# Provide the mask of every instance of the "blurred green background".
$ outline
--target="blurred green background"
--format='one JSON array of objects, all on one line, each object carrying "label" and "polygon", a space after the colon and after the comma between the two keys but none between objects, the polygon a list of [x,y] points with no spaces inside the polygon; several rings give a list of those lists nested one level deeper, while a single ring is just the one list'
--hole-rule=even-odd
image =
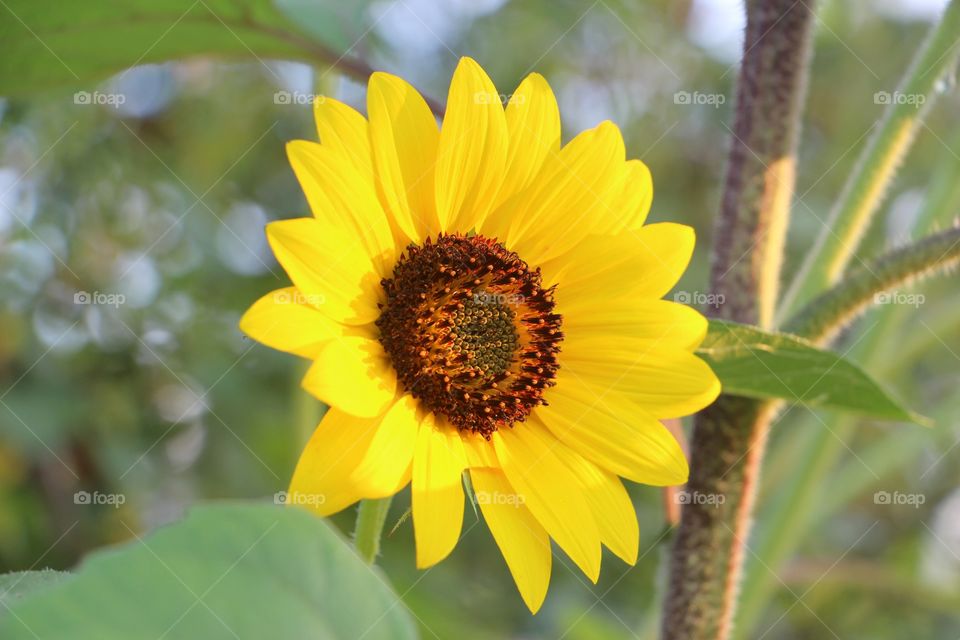
[{"label": "blurred green background", "polygon": [[[71,567],[87,552],[177,519],[198,500],[264,498],[285,488],[300,448],[323,409],[298,389],[303,363],[245,339],[236,328],[240,315],[257,297],[288,282],[263,240],[266,221],[307,214],[306,204],[284,156],[285,141],[315,136],[306,95],[332,95],[363,109],[365,87],[324,67],[270,60],[228,63],[204,58],[135,68],[104,83],[0,100],[0,571]],[[859,320],[837,345],[917,410],[937,420],[935,429],[876,423],[792,406],[775,425],[750,550],[738,633],[743,638],[955,638],[960,636],[960,397],[960,317],[956,274],[909,290]],[[676,220],[696,227],[699,239],[693,265],[676,290],[694,296],[706,291],[708,249],[722,181],[743,23],[741,3],[730,1],[385,0],[360,6],[351,55],[399,75],[441,101],[459,55],[474,56],[507,95],[530,70],[544,73],[559,97],[566,138],[607,118],[621,125],[629,153],[650,165],[657,191],[650,220]],[[381,565],[430,638],[654,638],[670,536],[659,489],[631,485],[641,524],[641,559],[633,569],[607,553],[599,585],[591,585],[558,550],[550,592],[540,615],[530,617],[485,526],[468,507],[463,538],[450,558],[430,571],[415,571],[411,522],[403,520],[386,539]],[[821,3],[785,275],[793,273],[818,232],[883,108],[874,94],[892,91],[942,5],[938,0]],[[946,224],[960,212],[960,97],[948,81],[857,260]],[[122,506],[75,504],[77,491],[123,494]],[[120,104],[77,104],[77,89],[124,97]],[[391,511],[388,530],[398,521],[410,499],[401,495]],[[347,533],[353,526],[352,508],[333,519]],[[293,7],[309,21],[309,2]]]}]

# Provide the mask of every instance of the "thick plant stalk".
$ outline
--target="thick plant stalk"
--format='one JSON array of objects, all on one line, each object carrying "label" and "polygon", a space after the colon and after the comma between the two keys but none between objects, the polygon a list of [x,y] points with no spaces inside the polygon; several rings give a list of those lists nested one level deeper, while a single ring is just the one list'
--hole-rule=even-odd
[{"label": "thick plant stalk", "polygon": [[851,260],[881,203],[903,159],[911,147],[926,114],[939,93],[938,86],[956,66],[960,48],[955,46],[960,29],[960,0],[951,0],[938,25],[933,27],[924,45],[918,52],[896,91],[875,93],[875,101],[888,104],[882,120],[858,160],[856,167],[822,229],[815,246],[807,255],[803,264],[781,304],[781,317],[838,280]]},{"label": "thick plant stalk", "polygon": [[908,300],[907,294],[895,291],[896,288],[956,266],[960,261],[960,227],[954,227],[890,252],[866,266],[855,269],[836,285],[812,301],[786,326],[786,330],[822,343],[830,342],[835,335],[868,307],[878,303],[896,303],[901,296]]},{"label": "thick plant stalk", "polygon": [[[725,319],[769,327],[772,323],[784,237],[795,180],[795,153],[802,102],[805,93],[814,3],[789,0],[755,0],[749,3],[743,59],[739,77],[735,123],[721,208],[716,227],[711,278],[711,291],[724,301],[717,315]],[[736,397],[724,396],[696,417],[691,447],[691,475],[687,489],[691,499],[685,504],[671,559],[670,582],[664,609],[663,636],[666,640],[724,640],[729,637],[746,540],[749,534],[754,495],[769,425],[775,411],[773,405]]]}]

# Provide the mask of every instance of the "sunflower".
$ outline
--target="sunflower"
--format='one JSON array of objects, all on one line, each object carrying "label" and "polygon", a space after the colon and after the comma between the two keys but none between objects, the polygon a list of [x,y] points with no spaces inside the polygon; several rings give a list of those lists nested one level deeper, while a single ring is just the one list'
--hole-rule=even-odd
[{"label": "sunflower", "polygon": [[462,531],[466,479],[527,606],[535,613],[544,601],[551,572],[551,538],[594,583],[599,577],[602,544],[629,564],[636,563],[640,535],[635,510],[620,478],[654,486],[685,483],[689,468],[679,445],[660,421],[693,413],[716,399],[720,385],[710,368],[693,353],[706,333],[706,319],[689,307],[662,299],[686,269],[695,243],[692,228],[672,223],[644,224],[652,199],[651,175],[640,160],[627,160],[618,127],[607,121],[562,145],[557,100],[542,75],[528,75],[504,107],[496,88],[475,60],[463,58],[453,75],[442,128],[419,93],[401,78],[375,72],[368,84],[367,117],[329,97],[314,102],[319,142],[293,141],[286,150],[314,217],[277,221],[267,226],[269,244],[294,285],[258,299],[241,320],[241,329],[262,344],[312,360],[302,386],[330,407],[301,455],[290,485],[290,499],[327,516],[362,500],[392,496],[410,483],[417,567],[430,567],[451,553]]}]

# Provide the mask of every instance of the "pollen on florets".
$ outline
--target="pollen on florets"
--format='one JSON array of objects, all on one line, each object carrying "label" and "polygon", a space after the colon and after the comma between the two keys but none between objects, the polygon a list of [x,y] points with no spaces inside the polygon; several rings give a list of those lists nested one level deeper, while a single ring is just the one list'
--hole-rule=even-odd
[{"label": "pollen on florets", "polygon": [[405,391],[417,398],[427,409],[445,417],[458,429],[476,432],[488,437],[499,428],[523,421],[536,406],[543,403],[543,391],[555,384],[559,346],[562,339],[561,317],[554,313],[553,288],[543,289],[540,269],[532,269],[517,255],[492,238],[441,234],[434,242],[428,238],[422,245],[410,245],[399,259],[390,278],[381,281],[386,300],[377,321],[381,341]]}]

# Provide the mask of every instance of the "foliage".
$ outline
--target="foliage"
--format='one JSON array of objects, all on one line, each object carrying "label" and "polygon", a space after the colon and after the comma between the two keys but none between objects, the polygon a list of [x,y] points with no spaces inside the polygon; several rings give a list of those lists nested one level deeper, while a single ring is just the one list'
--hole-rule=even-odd
[{"label": "foliage", "polygon": [[[458,55],[474,55],[490,70],[501,91],[509,92],[532,66],[556,85],[568,133],[609,117],[623,126],[629,157],[641,157],[652,169],[658,189],[651,219],[679,219],[698,228],[698,249],[691,269],[677,288],[677,300],[698,298],[705,287],[709,238],[727,144],[736,56],[720,40],[729,12],[703,13],[712,3],[567,2],[447,3],[425,10],[419,2],[353,3],[247,0],[58,3],[7,0],[0,11],[0,161],[0,569],[11,571],[48,567],[78,570],[73,574],[8,575],[0,583],[3,604],[46,623],[29,602],[97,598],[98,571],[120,573],[117,558],[150,564],[139,537],[156,550],[185,527],[209,552],[189,557],[198,579],[252,533],[231,517],[274,518],[268,507],[215,507],[146,537],[202,500],[267,497],[284,488],[300,446],[321,410],[298,392],[289,360],[242,340],[235,324],[246,303],[284,279],[261,243],[264,221],[305,213],[305,203],[283,158],[284,141],[314,136],[308,105],[292,96],[332,93],[362,108],[362,91],[328,70],[332,51],[408,77],[439,98]],[[833,349],[843,370],[853,367],[877,380],[851,393],[830,385],[810,398],[897,411],[889,399],[873,406],[862,394],[889,388],[936,421],[939,429],[860,428],[873,420],[825,411],[785,411],[773,430],[744,595],[743,637],[822,637],[827,627],[840,637],[957,637],[956,594],[960,578],[955,532],[956,378],[959,337],[955,278],[906,289],[856,322]],[[409,520],[387,536],[379,562],[426,637],[654,637],[666,530],[658,490],[631,486],[644,534],[637,568],[607,561],[598,586],[583,584],[559,556],[547,605],[535,619],[526,614],[482,521],[468,511],[463,540],[451,558],[427,573],[414,570]],[[915,13],[879,13],[854,3],[829,3],[821,9],[785,273],[797,272],[883,108],[874,95],[893,91],[929,24]],[[852,262],[949,223],[960,200],[955,92],[948,92],[927,111],[914,148]],[[766,381],[758,363],[778,357],[754,334],[751,349],[724,351],[742,393]],[[323,524],[291,511],[290,534],[345,551]],[[274,555],[293,577],[320,565],[292,561],[289,544]],[[874,493],[923,495],[921,506],[877,503]],[[125,496],[121,505],[77,503],[79,491]],[[125,296],[123,304],[79,304],[79,292]],[[126,98],[123,104],[76,102],[76,90]],[[159,569],[137,587],[160,588],[169,576]],[[291,606],[317,585],[284,591]],[[331,519],[342,531],[353,528],[353,512]],[[682,92],[725,98],[684,104]],[[141,66],[98,85],[93,82],[136,62]],[[105,592],[126,599],[119,582],[102,585]],[[240,616],[260,610],[252,605],[224,611]],[[272,59],[307,60],[315,71]],[[401,495],[386,530],[406,507]],[[103,552],[93,550],[122,541],[128,546]],[[806,350],[784,337],[790,354]]]}]

